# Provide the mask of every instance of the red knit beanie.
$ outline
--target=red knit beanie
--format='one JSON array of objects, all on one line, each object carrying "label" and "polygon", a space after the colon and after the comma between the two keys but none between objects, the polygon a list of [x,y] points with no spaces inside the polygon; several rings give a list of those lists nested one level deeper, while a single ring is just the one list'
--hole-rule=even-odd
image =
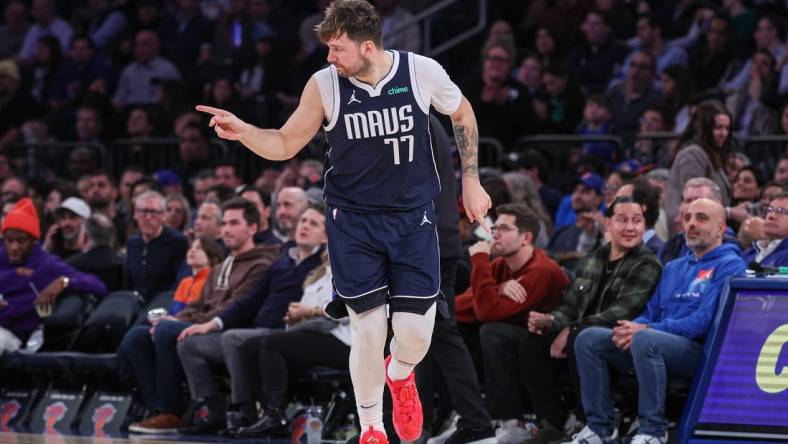
[{"label": "red knit beanie", "polygon": [[2,232],[4,233],[9,229],[15,229],[29,234],[36,239],[40,239],[40,222],[34,204],[30,198],[22,198],[16,204],[10,212],[4,218],[2,224]]}]

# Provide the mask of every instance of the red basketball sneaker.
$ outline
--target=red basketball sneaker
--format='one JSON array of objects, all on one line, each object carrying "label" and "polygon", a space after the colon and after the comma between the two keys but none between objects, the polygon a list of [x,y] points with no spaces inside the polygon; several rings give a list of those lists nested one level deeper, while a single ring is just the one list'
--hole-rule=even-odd
[{"label": "red basketball sneaker", "polygon": [[388,376],[387,369],[393,356],[389,355],[385,360],[386,376],[386,383],[391,393],[393,405],[393,422],[395,430],[399,437],[404,441],[415,441],[422,434],[423,416],[422,408],[415,382],[415,375],[413,371],[406,379],[396,381],[392,381]]},{"label": "red basketball sneaker", "polygon": [[383,432],[375,430],[373,426],[369,426],[369,429],[362,434],[359,440],[359,444],[388,444],[387,436]]}]

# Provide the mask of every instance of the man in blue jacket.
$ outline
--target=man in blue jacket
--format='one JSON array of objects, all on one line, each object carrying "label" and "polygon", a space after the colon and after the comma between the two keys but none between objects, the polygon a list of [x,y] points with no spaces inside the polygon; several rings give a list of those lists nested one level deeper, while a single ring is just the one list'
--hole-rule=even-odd
[{"label": "man in blue jacket", "polygon": [[734,246],[723,242],[723,235],[726,229],[724,208],[719,203],[707,198],[702,198],[691,203],[684,214],[684,229],[687,245],[691,252],[667,264],[658,285],[643,314],[631,321],[618,321],[618,326],[612,329],[594,327],[586,329],[576,338],[575,351],[581,384],[582,403],[589,423],[570,443],[577,444],[602,444],[618,440],[613,404],[610,398],[609,366],[625,372],[634,370],[638,380],[639,390],[638,410],[640,423],[638,434],[632,439],[631,444],[666,444],[668,422],[665,416],[665,391],[668,375],[691,379],[703,348],[702,344],[716,311],[718,301],[723,285],[730,276],[743,273],[746,267]]}]

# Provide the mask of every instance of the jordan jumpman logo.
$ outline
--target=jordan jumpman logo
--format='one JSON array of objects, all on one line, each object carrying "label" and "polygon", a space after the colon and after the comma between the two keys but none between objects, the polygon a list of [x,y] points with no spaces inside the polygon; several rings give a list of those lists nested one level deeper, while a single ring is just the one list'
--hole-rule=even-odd
[{"label": "jordan jumpman logo", "polygon": [[348,102],[347,101],[347,105],[349,105],[354,102],[361,103],[361,101],[355,98],[355,94],[356,90],[353,90],[352,94]]}]

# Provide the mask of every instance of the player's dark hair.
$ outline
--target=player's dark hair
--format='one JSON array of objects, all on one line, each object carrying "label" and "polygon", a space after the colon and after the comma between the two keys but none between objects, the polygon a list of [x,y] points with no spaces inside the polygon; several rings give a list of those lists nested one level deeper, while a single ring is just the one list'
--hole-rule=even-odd
[{"label": "player's dark hair", "polygon": [[383,47],[381,18],[373,6],[365,0],[334,0],[326,9],[324,19],[314,28],[321,42],[325,42],[344,33],[349,39],[360,43],[368,40],[373,42],[379,49]]}]

